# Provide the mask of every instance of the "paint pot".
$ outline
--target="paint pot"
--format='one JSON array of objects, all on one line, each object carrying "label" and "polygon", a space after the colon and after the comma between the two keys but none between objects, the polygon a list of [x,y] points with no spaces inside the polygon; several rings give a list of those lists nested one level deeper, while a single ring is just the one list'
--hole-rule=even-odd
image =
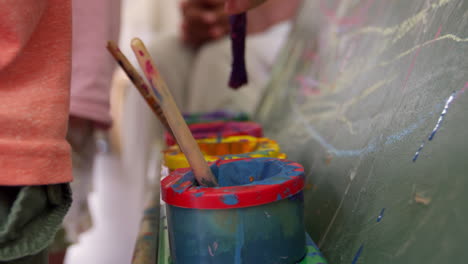
[{"label": "paint pot", "polygon": [[187,113],[183,114],[183,116],[187,124],[204,123],[212,122],[217,121],[248,121],[250,120],[249,116],[245,113],[241,112],[234,112],[226,110],[221,110],[217,111],[204,113]]},{"label": "paint pot", "polygon": [[[231,136],[242,135],[248,135],[256,137],[263,137],[263,131],[261,125],[257,123],[253,122],[231,122],[217,121],[219,122],[201,123],[188,125],[190,130],[195,139],[216,138],[222,138]],[[167,146],[171,146],[177,143],[170,133],[166,132],[165,137]]]},{"label": "paint pot", "polygon": [[220,160],[210,166],[220,186],[213,188],[197,186],[192,171],[188,169],[177,169],[162,181],[162,198],[166,203],[171,259],[175,263],[267,263],[292,264],[300,261],[306,253],[303,214],[303,206],[304,168],[299,164],[291,161],[269,158],[246,158],[235,160]]},{"label": "paint pot", "polygon": [[[256,158],[263,157],[286,159],[286,154],[280,152],[280,148],[276,141],[266,138],[260,138],[249,136],[230,136],[232,137],[220,138],[212,138],[197,140],[197,142],[207,162],[213,162],[222,159]],[[164,151],[164,162],[170,171],[181,168],[186,168],[190,166],[185,156],[178,146],[175,145],[168,148]]]}]

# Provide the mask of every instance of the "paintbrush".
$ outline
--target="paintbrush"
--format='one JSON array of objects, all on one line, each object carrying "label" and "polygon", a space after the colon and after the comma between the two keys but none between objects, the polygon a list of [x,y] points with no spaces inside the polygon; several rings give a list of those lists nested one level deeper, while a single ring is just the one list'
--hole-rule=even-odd
[{"label": "paintbrush", "polygon": [[141,40],[137,38],[134,38],[131,43],[132,48],[145,75],[150,85],[150,93],[153,93],[157,102],[159,103],[176,139],[179,146],[186,157],[194,173],[194,175],[199,184],[203,186],[212,187],[217,186],[216,180],[202,154],[198,145],[190,131],[177,106],[166,84],[157,71],[155,66],[145,46]]},{"label": "paintbrush", "polygon": [[169,132],[173,134],[171,129],[166,119],[160,106],[157,102],[155,98],[149,91],[149,87],[141,76],[133,66],[127,58],[120,50],[116,44],[112,41],[108,41],[107,48],[108,50],[117,62],[127,75],[128,77],[143,97],[152,110],[163,125]]}]

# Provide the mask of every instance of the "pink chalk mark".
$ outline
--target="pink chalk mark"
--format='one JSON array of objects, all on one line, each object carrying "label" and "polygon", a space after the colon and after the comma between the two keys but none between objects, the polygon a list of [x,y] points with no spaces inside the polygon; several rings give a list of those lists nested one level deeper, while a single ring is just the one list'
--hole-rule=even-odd
[{"label": "pink chalk mark", "polygon": [[208,251],[210,255],[210,256],[214,257],[214,255],[212,251],[210,246],[208,246]]},{"label": "pink chalk mark", "polygon": [[[402,90],[404,91],[405,90],[410,76],[413,70],[415,65],[416,59],[418,56],[422,47],[421,45],[416,51],[415,54],[412,59],[407,75],[404,82]],[[433,40],[435,40],[439,37],[441,33],[442,25],[440,25],[436,34],[435,35]]]},{"label": "pink chalk mark", "polygon": [[307,51],[304,55],[304,59],[306,59],[312,61],[316,59],[317,57],[317,53],[315,51],[311,50],[312,51]]},{"label": "pink chalk mark", "polygon": [[364,16],[366,16],[371,5],[373,4],[374,0],[368,0],[359,10],[356,14],[346,17],[339,18],[336,14],[336,11],[335,11],[340,3],[338,1],[336,6],[332,8],[328,8],[326,2],[327,1],[321,0],[320,3],[320,8],[322,12],[329,20],[329,21],[341,26],[350,25],[355,25],[362,24],[365,20]]},{"label": "pink chalk mark", "polygon": [[440,25],[437,32],[434,37],[434,39],[436,39],[440,36],[442,27],[442,25]]},{"label": "pink chalk mark", "polygon": [[300,85],[308,86],[312,87],[316,87],[319,86],[320,83],[316,80],[308,77],[301,76],[297,76],[296,79],[296,81],[300,83]]},{"label": "pink chalk mark", "polygon": [[297,78],[296,76],[296,81],[299,82],[300,86],[301,86],[300,89],[301,94],[308,96],[309,95],[313,95],[320,94],[320,89],[318,89],[319,83],[319,82],[311,78],[307,78],[302,76],[298,76]]},{"label": "pink chalk mark", "polygon": [[466,82],[465,86],[458,92],[460,93],[464,93],[467,88],[468,90],[468,82]]},{"label": "pink chalk mark", "polygon": [[417,58],[422,47],[421,45],[416,51],[415,55],[413,57],[409,68],[405,79],[404,82],[402,90],[403,91],[405,90],[409,79],[411,75],[415,65],[416,59]]},{"label": "pink chalk mark", "polygon": [[214,242],[213,245],[213,251],[211,247],[212,246],[208,246],[208,251],[210,255],[210,256],[214,257],[214,251],[215,253],[218,247],[218,243],[216,242]]}]

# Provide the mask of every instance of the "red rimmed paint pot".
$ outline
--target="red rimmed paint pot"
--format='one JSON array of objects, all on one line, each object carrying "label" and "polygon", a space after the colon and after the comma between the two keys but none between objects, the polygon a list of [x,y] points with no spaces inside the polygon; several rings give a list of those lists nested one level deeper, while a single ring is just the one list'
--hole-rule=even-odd
[{"label": "red rimmed paint pot", "polygon": [[[246,135],[257,137],[263,137],[263,131],[261,125],[257,123],[249,121],[245,122],[241,122],[229,121],[231,122],[217,121],[219,122],[202,123],[192,124],[188,126],[190,130],[195,139],[215,138],[219,138],[219,139],[231,136],[235,136]],[[165,137],[167,146],[171,146],[176,143],[174,138],[170,133],[166,132]]]},{"label": "red rimmed paint pot", "polygon": [[293,264],[301,260],[305,253],[305,241],[303,215],[303,205],[304,169],[300,164],[286,160],[267,158],[248,158],[233,160],[220,160],[210,166],[221,187],[209,188],[196,186],[192,171],[188,169],[177,169],[162,181],[162,199],[166,202],[171,256],[171,260],[175,263],[266,263]]}]

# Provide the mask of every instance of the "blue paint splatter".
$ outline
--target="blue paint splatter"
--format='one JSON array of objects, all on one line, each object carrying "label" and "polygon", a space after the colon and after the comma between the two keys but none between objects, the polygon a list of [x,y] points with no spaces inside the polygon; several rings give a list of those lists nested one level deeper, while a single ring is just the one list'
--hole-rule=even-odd
[{"label": "blue paint splatter", "polygon": [[277,201],[282,200],[282,198],[280,194],[278,194],[277,197]]},{"label": "blue paint splatter", "polygon": [[[454,91],[449,97],[446,101],[443,109],[435,126],[428,138],[429,141],[432,141],[439,129],[445,117],[452,102],[456,99],[459,94],[464,93],[465,90],[468,86],[468,82],[463,89],[462,89],[458,92]],[[414,161],[415,163],[419,156],[425,145],[425,142],[423,142],[418,149],[413,157],[413,163]]]},{"label": "blue paint splatter", "polygon": [[180,194],[187,190],[189,188],[194,185],[195,181],[195,178],[192,171],[191,171],[188,173],[184,174],[182,178],[181,178],[175,183],[171,186],[172,190],[177,193]]},{"label": "blue paint splatter", "polygon": [[163,99],[161,95],[157,90],[155,87],[155,86],[152,79],[150,79],[150,84],[153,91],[157,98],[158,98],[160,104],[161,103],[163,102]]},{"label": "blue paint splatter", "polygon": [[[223,164],[218,167],[218,171],[212,170],[218,181],[219,186],[223,187],[236,186],[241,186],[276,185],[281,184],[287,181],[291,180],[291,176],[304,176],[304,171],[295,171],[298,167],[287,164],[280,160],[272,160],[268,158],[257,158],[244,162],[236,162]],[[252,183],[250,177],[255,178]],[[245,177],[239,177],[239,175],[245,175]]]},{"label": "blue paint splatter", "polygon": [[423,142],[418,149],[415,154],[412,160],[413,162],[417,162],[416,161],[418,158],[423,148],[424,148],[425,143],[423,140]]},{"label": "blue paint splatter", "polygon": [[356,264],[359,258],[362,253],[363,249],[363,245],[361,245],[356,254],[352,262],[352,264]]},{"label": "blue paint splatter", "polygon": [[198,198],[204,195],[204,192],[199,192],[201,193],[195,193],[194,196]]},{"label": "blue paint splatter", "polygon": [[238,197],[234,194],[229,194],[227,195],[223,195],[222,199],[225,204],[228,205],[235,205],[239,203]]},{"label": "blue paint splatter", "polygon": [[380,213],[377,219],[377,222],[380,222],[382,219],[384,215],[385,209],[386,208],[383,208]]},{"label": "blue paint splatter", "polygon": [[431,141],[432,140],[439,129],[442,122],[448,110],[448,109],[455,98],[457,94],[455,90],[447,100],[443,110],[434,128],[429,137],[429,141]]}]

